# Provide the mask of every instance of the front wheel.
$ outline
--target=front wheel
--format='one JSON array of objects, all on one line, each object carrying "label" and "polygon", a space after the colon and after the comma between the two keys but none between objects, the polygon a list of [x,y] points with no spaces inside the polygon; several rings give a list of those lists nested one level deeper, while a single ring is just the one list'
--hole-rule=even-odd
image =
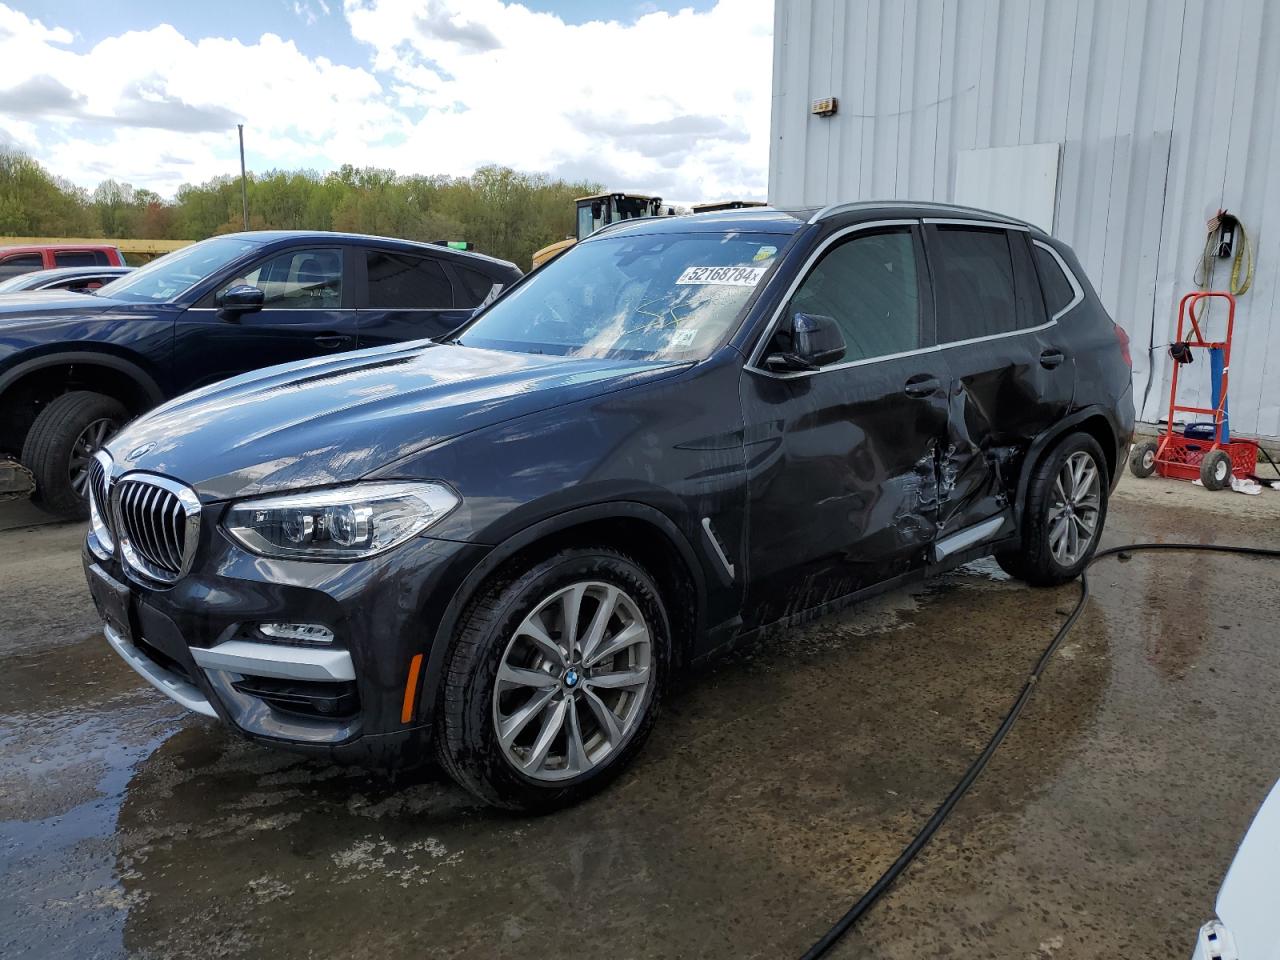
[{"label": "front wheel", "polygon": [[656,717],[669,651],[669,621],[660,595],[649,574],[632,560],[607,548],[571,548],[494,581],[470,607],[449,656],[437,741],[441,762],[459,784],[492,805],[539,813],[569,805],[598,790],[619,773],[640,748]]},{"label": "front wheel", "polygon": [[69,520],[88,517],[89,468],[92,455],[130,419],[126,409],[117,399],[92,391],[72,391],[56,397],[37,415],[24,441],[21,461],[33,474],[36,484],[33,500],[46,511]]},{"label": "front wheel", "polygon": [[997,554],[996,559],[1006,572],[1035,586],[1054,586],[1078,577],[1092,557],[1102,533],[1107,511],[1108,477],[1101,449],[1093,437],[1075,433],[1053,449],[1035,468],[1029,486],[1019,546]]}]

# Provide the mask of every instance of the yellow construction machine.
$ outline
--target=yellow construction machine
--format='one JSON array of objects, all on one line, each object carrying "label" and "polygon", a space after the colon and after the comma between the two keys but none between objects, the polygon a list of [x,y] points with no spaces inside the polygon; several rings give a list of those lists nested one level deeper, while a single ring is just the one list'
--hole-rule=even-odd
[{"label": "yellow construction machine", "polygon": [[615,192],[595,195],[576,199],[576,235],[550,244],[536,251],[532,258],[532,268],[536,269],[602,227],[618,221],[669,214],[674,211],[664,211],[661,197],[646,195]]}]

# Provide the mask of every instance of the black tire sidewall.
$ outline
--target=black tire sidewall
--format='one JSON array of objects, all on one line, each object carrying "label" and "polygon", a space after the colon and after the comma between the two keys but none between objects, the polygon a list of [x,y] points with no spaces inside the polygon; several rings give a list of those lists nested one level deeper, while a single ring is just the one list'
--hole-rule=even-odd
[{"label": "black tire sidewall", "polygon": [[113,420],[121,427],[129,420],[129,414],[124,405],[112,397],[92,391],[74,391],[54,398],[35,419],[24,440],[21,461],[33,475],[36,485],[33,500],[45,510],[70,519],[82,519],[88,516],[88,502],[74,491],[69,475],[69,463],[75,443],[85,428],[95,421],[106,418]]},{"label": "black tire sidewall", "polygon": [[[1105,526],[1108,508],[1110,479],[1105,458],[1096,440],[1087,434],[1072,434],[1051,451],[1036,467],[1029,487],[1025,517],[1024,550],[1019,566],[1024,572],[1024,579],[1036,586],[1057,585],[1076,578],[1088,564],[1097,548]],[[1099,472],[1099,509],[1094,538],[1082,556],[1069,566],[1064,566],[1057,561],[1050,548],[1047,515],[1052,502],[1053,485],[1059,471],[1067,459],[1077,452],[1088,452]]]},{"label": "black tire sidewall", "polygon": [[[1224,450],[1212,450],[1203,459],[1201,467],[1201,482],[1208,489],[1215,491],[1226,489],[1230,486],[1233,471],[1230,457]],[[1218,469],[1216,464],[1225,464],[1225,473],[1220,481],[1217,476]]]},{"label": "black tire sidewall", "polygon": [[[670,624],[657,587],[646,571],[628,557],[604,547],[566,550],[536,564],[514,578],[501,582],[471,607],[449,656],[436,745],[446,768],[463,787],[494,805],[529,812],[545,812],[572,804],[604,787],[627,766],[630,759],[641,749],[657,717],[670,657]],[[555,590],[581,580],[600,580],[625,590],[646,618],[652,639],[650,665],[653,676],[637,727],[624,747],[602,765],[569,781],[549,783],[529,778],[511,766],[498,743],[492,717],[492,698],[499,662],[514,631],[533,608]]]},{"label": "black tire sidewall", "polygon": [[[1154,455],[1158,448],[1156,443],[1148,441],[1136,446],[1131,453],[1129,460],[1130,473],[1139,478],[1145,478],[1151,476],[1155,471]],[[1153,456],[1152,464],[1148,465],[1144,463],[1147,452],[1151,452]]]}]

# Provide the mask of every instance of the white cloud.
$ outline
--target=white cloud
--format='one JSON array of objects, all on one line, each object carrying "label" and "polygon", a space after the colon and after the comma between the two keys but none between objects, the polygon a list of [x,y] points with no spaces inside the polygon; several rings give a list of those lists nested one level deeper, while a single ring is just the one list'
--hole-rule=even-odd
[{"label": "white cloud", "polygon": [[[72,35],[0,4],[0,139],[18,143],[56,172],[88,187],[109,175],[170,194],[180,184],[236,170],[235,122],[244,122],[251,168],[339,165],[344,162],[385,166],[404,172],[465,174],[486,162],[600,180],[610,187],[653,191],[680,200],[764,195],[768,149],[772,15],[769,0],[721,0],[710,12],[648,13],[632,24],[601,21],[569,26],[557,17],[498,0],[346,0],[344,17],[370,57],[366,67],[353,68],[306,56],[290,41],[268,33],[253,41],[212,38],[191,42],[168,24],[107,38],[83,54],[66,49]],[[291,7],[306,22],[330,10],[326,2],[300,0]]]}]

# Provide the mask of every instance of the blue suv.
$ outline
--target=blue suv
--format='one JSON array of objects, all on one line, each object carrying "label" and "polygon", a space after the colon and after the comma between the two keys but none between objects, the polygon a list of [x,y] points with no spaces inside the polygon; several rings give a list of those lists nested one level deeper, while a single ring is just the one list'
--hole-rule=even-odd
[{"label": "blue suv", "polygon": [[0,299],[0,452],[14,453],[35,477],[35,501],[51,512],[68,517],[87,516],[88,466],[95,451],[126,422],[166,399],[256,368],[364,347],[438,336],[453,329],[522,275],[512,263],[434,245],[356,235],[318,232],[268,231],[219,236],[176,251],[87,295],[63,291],[16,294]]}]

